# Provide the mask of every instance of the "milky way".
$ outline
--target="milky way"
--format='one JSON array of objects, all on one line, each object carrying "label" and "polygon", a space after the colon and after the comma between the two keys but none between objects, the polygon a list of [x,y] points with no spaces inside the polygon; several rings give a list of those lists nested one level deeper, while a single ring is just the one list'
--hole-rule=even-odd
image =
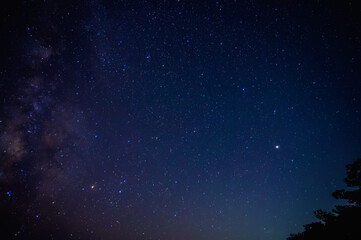
[{"label": "milky way", "polygon": [[361,156],[361,139],[360,22],[357,18],[359,9],[353,2],[334,4],[325,1],[295,2],[282,4],[265,1],[111,1],[17,1],[1,5],[0,124],[0,190],[1,234],[7,239],[123,239],[285,239],[288,235],[302,230],[302,225],[314,221],[312,212],[317,208],[330,209],[337,201],[332,199],[331,192],[342,187],[344,165]]}]

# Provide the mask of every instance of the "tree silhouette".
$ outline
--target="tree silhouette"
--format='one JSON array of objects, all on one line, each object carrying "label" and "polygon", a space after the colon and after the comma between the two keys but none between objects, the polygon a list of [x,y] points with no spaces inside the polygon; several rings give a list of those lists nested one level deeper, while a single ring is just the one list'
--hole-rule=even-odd
[{"label": "tree silhouette", "polygon": [[296,234],[292,234],[286,239],[291,240],[299,240],[322,239],[329,239],[356,240],[361,239],[361,157],[353,163],[346,166],[347,172],[347,176],[344,180],[349,190],[341,189],[343,190],[336,190],[332,195],[337,199],[342,199],[347,200],[348,204],[335,206],[335,208],[330,212],[326,212],[322,210],[316,210],[314,213],[316,217],[320,221],[305,225],[303,232]]}]

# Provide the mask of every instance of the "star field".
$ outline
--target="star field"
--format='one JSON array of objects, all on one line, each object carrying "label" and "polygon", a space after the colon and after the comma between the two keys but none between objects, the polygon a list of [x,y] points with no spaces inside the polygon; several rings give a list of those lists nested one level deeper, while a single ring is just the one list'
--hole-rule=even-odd
[{"label": "star field", "polygon": [[331,195],[332,191],[343,186],[344,165],[361,156],[361,127],[360,34],[359,7],[355,2],[301,1],[282,3],[275,1],[185,1],[181,0],[153,1],[17,1],[1,4],[0,125],[0,188],[1,234],[7,239],[167,239],[228,240],[285,239],[289,234],[301,231],[304,224],[314,221],[313,211],[320,208],[331,209],[336,202]]}]

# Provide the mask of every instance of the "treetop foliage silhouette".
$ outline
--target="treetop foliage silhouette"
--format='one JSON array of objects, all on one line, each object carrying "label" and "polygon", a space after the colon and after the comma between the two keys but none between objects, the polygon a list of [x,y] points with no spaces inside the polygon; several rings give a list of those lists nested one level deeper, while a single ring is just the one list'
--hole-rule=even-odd
[{"label": "treetop foliage silhouette", "polygon": [[337,199],[342,199],[347,200],[348,204],[346,205],[338,205],[330,212],[326,212],[322,210],[316,210],[314,213],[316,217],[320,221],[305,225],[303,232],[296,234],[292,234],[286,239],[291,240],[329,239],[356,240],[361,239],[361,157],[354,162],[354,163],[346,165],[347,176],[344,181],[349,189],[337,190],[331,194]]}]

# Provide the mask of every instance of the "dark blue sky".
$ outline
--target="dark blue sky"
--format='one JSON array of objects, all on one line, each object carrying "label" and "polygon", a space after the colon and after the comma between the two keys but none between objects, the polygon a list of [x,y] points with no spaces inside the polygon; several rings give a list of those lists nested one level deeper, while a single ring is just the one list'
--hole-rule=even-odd
[{"label": "dark blue sky", "polygon": [[12,5],[1,3],[0,126],[0,195],[1,219],[9,223],[3,234],[20,239],[147,239],[268,240],[285,239],[289,234],[301,231],[304,224],[314,221],[313,211],[320,208],[328,210],[338,203],[331,195],[334,190],[344,187],[345,165],[361,156],[361,123],[360,38],[361,27],[359,19],[360,7],[353,2],[307,1],[274,2],[267,1],[15,1]]}]

